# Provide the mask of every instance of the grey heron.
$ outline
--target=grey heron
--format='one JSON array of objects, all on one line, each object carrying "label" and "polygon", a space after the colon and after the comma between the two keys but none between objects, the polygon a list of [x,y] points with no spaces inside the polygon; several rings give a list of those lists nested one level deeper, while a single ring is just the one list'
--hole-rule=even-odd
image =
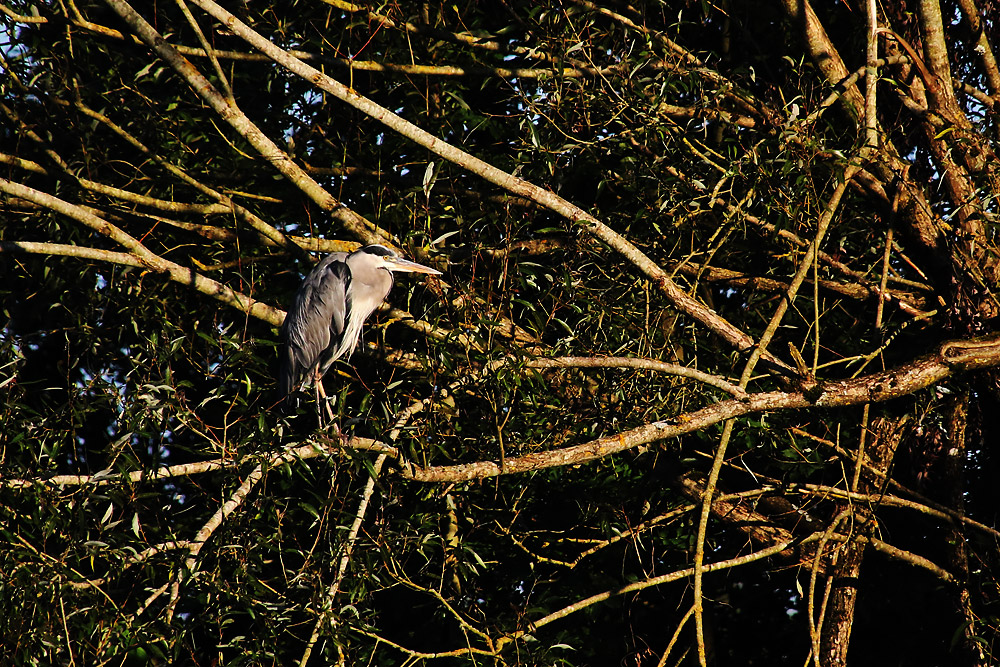
[{"label": "grey heron", "polygon": [[392,250],[381,245],[366,245],[350,253],[342,252],[331,253],[318,263],[301,285],[281,327],[280,336],[282,344],[279,384],[281,396],[285,398],[301,387],[313,384],[318,394],[324,396],[321,380],[334,361],[353,352],[360,337],[363,323],[387,296],[393,284],[393,273],[417,273],[440,275],[438,270],[404,259]]}]

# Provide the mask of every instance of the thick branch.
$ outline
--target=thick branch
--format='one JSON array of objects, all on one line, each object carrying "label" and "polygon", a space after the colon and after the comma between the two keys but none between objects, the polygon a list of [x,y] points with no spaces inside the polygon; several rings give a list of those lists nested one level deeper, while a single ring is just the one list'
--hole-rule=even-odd
[{"label": "thick branch", "polygon": [[421,468],[406,463],[402,471],[404,477],[422,482],[461,481],[577,464],[700,430],[723,421],[758,412],[816,407],[835,407],[881,402],[907,395],[938,383],[955,373],[1000,365],[1000,335],[987,338],[947,342],[935,353],[921,357],[904,366],[860,378],[820,384],[801,392],[772,392],[753,394],[744,399],[733,399],[717,403],[699,410],[571,447],[506,459],[502,464],[490,461]]},{"label": "thick branch", "polygon": [[[795,392],[769,392],[750,394],[745,398],[723,401],[695,411],[574,446],[507,459],[503,468],[497,463],[490,461],[422,468],[403,460],[398,449],[367,438],[351,438],[345,446],[349,449],[364,449],[386,454],[399,463],[401,477],[420,482],[455,482],[583,463],[644,445],[701,430],[722,421],[751,414],[777,410],[834,407],[882,402],[907,395],[941,382],[956,373],[1000,366],[1000,334],[978,339],[958,340],[943,343],[935,353],[923,356],[904,366],[858,378],[819,384],[805,391]],[[297,458],[310,458],[328,452],[327,447],[339,447],[339,441],[327,441],[325,447],[309,444],[290,450]],[[59,484],[76,484],[111,481],[115,476],[62,476],[50,479]],[[49,480],[7,480],[6,486],[21,486],[49,482]],[[154,478],[168,475],[158,472]],[[179,469],[175,474],[185,474]]]}]

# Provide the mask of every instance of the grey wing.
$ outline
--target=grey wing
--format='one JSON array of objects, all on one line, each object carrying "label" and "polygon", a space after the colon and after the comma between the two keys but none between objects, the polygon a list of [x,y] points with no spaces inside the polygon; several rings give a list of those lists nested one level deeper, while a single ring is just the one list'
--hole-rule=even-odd
[{"label": "grey wing", "polygon": [[282,325],[281,336],[283,344],[279,382],[281,394],[285,397],[304,382],[310,380],[310,375],[317,366],[330,365],[324,359],[337,344],[344,329],[350,280],[350,272],[345,262],[348,253],[332,253],[322,260],[307,277],[299,289]]}]

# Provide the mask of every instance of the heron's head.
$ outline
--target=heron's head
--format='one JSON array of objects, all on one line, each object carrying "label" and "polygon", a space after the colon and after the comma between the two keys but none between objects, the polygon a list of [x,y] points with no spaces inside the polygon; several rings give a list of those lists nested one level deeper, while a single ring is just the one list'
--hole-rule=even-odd
[{"label": "heron's head", "polygon": [[404,259],[394,251],[382,245],[372,244],[360,248],[354,253],[363,253],[369,257],[376,267],[395,273],[420,273],[434,275],[441,275],[440,271],[424,265]]}]

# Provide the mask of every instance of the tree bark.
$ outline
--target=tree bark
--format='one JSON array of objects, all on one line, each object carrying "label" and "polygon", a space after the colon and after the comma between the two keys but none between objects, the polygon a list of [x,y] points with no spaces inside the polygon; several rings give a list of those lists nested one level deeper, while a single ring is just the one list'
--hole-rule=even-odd
[{"label": "tree bark", "polygon": [[[975,623],[976,618],[972,605],[968,579],[969,569],[967,545],[962,523],[957,522],[952,525],[945,543],[948,547],[947,560],[950,571],[954,574],[957,585],[954,592],[954,602],[962,629],[956,648],[958,659],[955,664],[973,667],[986,667],[986,659],[976,640]],[[952,509],[964,515],[964,493],[965,487],[964,470],[966,454],[966,433],[968,421],[969,395],[965,393],[956,398],[950,407],[948,418],[947,449],[943,461],[942,477],[946,495],[946,504]]]},{"label": "tree bark", "polygon": [[[868,540],[851,539],[838,550],[829,555],[827,570],[829,574],[827,613],[822,626],[819,659],[816,663],[831,667],[841,667],[846,665],[858,594],[858,585]],[[871,439],[867,454],[863,451],[859,453],[859,465],[865,456],[873,469],[881,473],[888,472],[903,431],[904,420],[894,420],[877,418],[867,432]],[[837,516],[844,511],[850,512],[854,522],[850,532],[853,538],[867,537],[872,533],[875,523],[872,507],[856,505],[850,507],[845,502]],[[876,493],[880,491],[875,482],[867,481],[862,476],[858,490],[863,493]]]}]

